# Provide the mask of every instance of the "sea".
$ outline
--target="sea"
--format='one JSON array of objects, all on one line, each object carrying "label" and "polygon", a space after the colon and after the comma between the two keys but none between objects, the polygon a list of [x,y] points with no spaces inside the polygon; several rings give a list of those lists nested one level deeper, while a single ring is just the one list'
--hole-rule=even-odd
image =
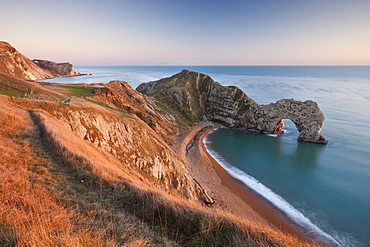
[{"label": "sea", "polygon": [[298,132],[290,119],[285,119],[284,134],[278,135],[258,134],[220,128],[208,134],[204,141],[209,152],[229,173],[253,189],[283,211],[298,224],[304,226],[307,230],[325,238],[333,238],[335,243],[340,246],[370,246],[370,66],[110,66],[100,66],[92,67],[76,66],[75,70],[89,75],[85,76],[56,78],[43,81],[66,83],[107,83],[112,80],[125,80],[135,89],[140,83],[151,81],[170,76],[186,69],[207,74],[224,86],[234,85],[239,87],[250,97],[260,104],[268,104],[284,98],[293,98],[300,101],[311,100],[316,101],[325,116],[325,122],[321,133],[330,142],[326,145],[309,143],[297,141]]}]

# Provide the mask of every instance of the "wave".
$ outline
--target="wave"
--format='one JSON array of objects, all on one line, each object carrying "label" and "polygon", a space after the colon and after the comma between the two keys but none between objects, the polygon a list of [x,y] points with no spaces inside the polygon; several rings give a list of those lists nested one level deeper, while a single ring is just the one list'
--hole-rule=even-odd
[{"label": "wave", "polygon": [[286,134],[291,132],[291,131],[285,128],[283,128],[284,133]]},{"label": "wave", "polygon": [[317,239],[321,242],[329,245],[330,246],[341,246],[333,237],[326,233],[313,223],[299,211],[291,205],[280,196],[253,177],[249,175],[237,168],[231,165],[221,156],[211,149],[209,147],[210,142],[206,136],[203,140],[203,142],[208,152],[229,174],[240,181],[248,187],[253,190],[266,199],[275,206],[282,211],[293,221],[298,225],[306,229],[308,235],[312,236]]},{"label": "wave", "polygon": [[278,137],[278,134],[266,134],[267,136],[274,137]]}]

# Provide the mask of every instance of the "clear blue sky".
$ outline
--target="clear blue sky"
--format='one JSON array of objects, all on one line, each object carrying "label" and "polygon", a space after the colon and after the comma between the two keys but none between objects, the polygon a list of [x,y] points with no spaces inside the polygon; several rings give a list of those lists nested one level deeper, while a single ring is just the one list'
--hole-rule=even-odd
[{"label": "clear blue sky", "polygon": [[69,61],[77,65],[370,65],[370,0],[362,0],[211,0],[64,0],[0,0],[0,40],[7,41],[30,58],[41,58],[60,62]]}]

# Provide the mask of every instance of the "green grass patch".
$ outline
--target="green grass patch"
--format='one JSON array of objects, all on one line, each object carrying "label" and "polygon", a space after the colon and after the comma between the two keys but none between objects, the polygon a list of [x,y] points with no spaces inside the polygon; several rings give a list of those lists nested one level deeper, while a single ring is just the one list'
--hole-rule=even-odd
[{"label": "green grass patch", "polygon": [[86,86],[68,85],[59,85],[59,87],[64,88],[69,90],[69,95],[77,97],[85,97],[94,96],[94,92],[92,91],[96,88],[91,86]]},{"label": "green grass patch", "polygon": [[24,96],[26,92],[12,87],[7,86],[0,84],[0,94],[6,95],[9,96],[22,97]]}]

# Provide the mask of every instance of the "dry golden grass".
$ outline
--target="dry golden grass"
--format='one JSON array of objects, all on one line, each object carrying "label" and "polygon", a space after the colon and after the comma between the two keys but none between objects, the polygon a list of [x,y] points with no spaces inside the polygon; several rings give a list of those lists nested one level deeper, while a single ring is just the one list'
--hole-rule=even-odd
[{"label": "dry golden grass", "polygon": [[34,82],[27,81],[13,77],[4,73],[0,72],[0,93],[5,95],[21,97],[25,96],[29,98],[56,101],[60,102],[67,97],[62,94],[49,89],[45,88],[38,83]]},{"label": "dry golden grass", "polygon": [[82,217],[60,205],[57,198],[53,194],[53,179],[49,172],[50,163],[35,153],[30,143],[32,136],[31,122],[27,115],[27,112],[12,106],[5,101],[1,99],[0,122],[0,205],[0,246],[7,246],[103,246],[102,242],[96,234],[93,234],[86,229],[75,229],[76,221],[83,220]]},{"label": "dry golden grass", "polygon": [[[1,168],[0,166],[0,205],[1,233],[6,235],[1,237],[2,244],[15,242],[21,246],[34,246],[43,244],[48,245],[53,242],[58,242],[57,239],[62,236],[64,231],[69,236],[68,222],[70,217],[64,209],[55,204],[55,200],[40,184],[43,178],[29,170],[32,167],[38,165],[40,161],[34,156],[29,144],[23,136],[29,135],[30,130],[24,129],[28,121],[25,112],[22,112],[17,109],[12,109],[2,101],[2,110],[0,113],[1,124],[0,157]],[[66,241],[60,242],[66,244]]]},{"label": "dry golden grass", "polygon": [[[91,223],[91,216],[85,215],[71,208],[66,208],[60,200],[57,189],[58,181],[65,179],[60,174],[56,176],[50,173],[55,165],[49,160],[42,157],[43,151],[34,146],[35,130],[31,128],[33,124],[26,111],[13,106],[0,95],[0,102],[2,106],[0,110],[0,225],[0,246],[118,246],[114,237],[98,224]],[[127,236],[125,240],[136,241],[141,238]],[[105,221],[109,224],[109,219]]]},{"label": "dry golden grass", "polygon": [[[213,236],[214,231],[222,232],[221,237],[229,229],[236,232],[235,236],[241,238],[235,240],[227,239],[224,243],[235,242],[252,242],[262,246],[274,245],[291,246],[308,246],[308,244],[300,240],[296,236],[292,236],[277,230],[269,225],[259,223],[254,220],[241,220],[237,216],[220,211],[206,209],[202,207],[197,203],[178,197],[169,195],[154,187],[144,183],[140,179],[140,175],[126,171],[119,165],[119,161],[107,154],[98,150],[70,132],[58,122],[41,112],[35,112],[41,124],[45,129],[53,144],[64,157],[75,157],[76,161],[85,163],[87,167],[93,171],[93,174],[97,175],[108,183],[113,184],[121,178],[129,178],[137,186],[131,186],[132,191],[141,191],[147,196],[137,198],[138,201],[144,201],[150,206],[142,212],[143,214],[151,217],[157,213],[151,209],[154,206],[158,207],[156,210],[164,215],[156,215],[156,218],[162,219],[155,223],[166,229],[172,227],[186,231],[193,232],[182,225],[187,219],[192,213],[197,226],[190,226],[194,229],[198,229],[194,233],[188,234],[179,234],[179,242],[195,241],[193,245],[207,246],[206,242],[209,241],[211,235],[215,240],[218,236]],[[131,201],[125,208],[131,207],[136,208]],[[217,229],[226,225],[230,225],[222,229]],[[239,230],[244,229],[244,234]],[[155,220],[148,220],[152,222]]]},{"label": "dry golden grass", "polygon": [[239,218],[235,215],[221,211],[202,207],[198,203],[168,194],[145,181],[140,174],[124,168],[115,157],[98,149],[77,136],[42,110],[27,111],[15,106],[12,101],[28,109],[45,109],[49,111],[67,111],[71,108],[57,104],[14,99],[10,101],[5,97],[0,96],[0,182],[0,246],[188,246],[313,246],[270,226]]}]

